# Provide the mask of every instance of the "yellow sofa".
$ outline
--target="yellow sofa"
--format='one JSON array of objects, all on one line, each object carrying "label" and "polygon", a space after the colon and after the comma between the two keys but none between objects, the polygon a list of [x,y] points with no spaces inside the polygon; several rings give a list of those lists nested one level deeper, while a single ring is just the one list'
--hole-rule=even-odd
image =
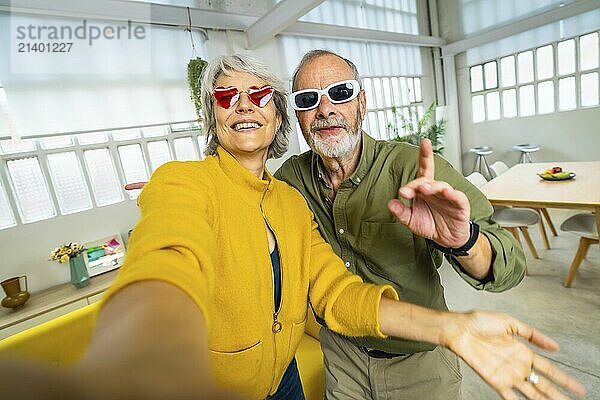
[{"label": "yellow sofa", "polygon": [[[58,367],[69,367],[75,364],[84,354],[88,345],[95,322],[94,317],[97,304],[93,304],[9,337],[0,341],[0,356],[18,356],[50,363]],[[310,312],[306,331],[297,353],[297,359],[302,382],[307,400],[322,400],[324,391],[324,378],[322,353],[318,339],[319,326]]]}]

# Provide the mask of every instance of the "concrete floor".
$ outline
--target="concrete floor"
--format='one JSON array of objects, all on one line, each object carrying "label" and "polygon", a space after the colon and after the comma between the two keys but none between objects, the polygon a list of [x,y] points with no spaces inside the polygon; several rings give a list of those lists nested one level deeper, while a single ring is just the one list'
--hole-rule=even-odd
[{"label": "concrete floor", "polygon": [[[588,393],[585,398],[600,400],[600,251],[598,245],[591,245],[586,259],[582,263],[578,273],[570,288],[563,287],[563,283],[579,242],[579,237],[559,231],[557,237],[550,236],[551,250],[545,250],[537,226],[529,229],[541,259],[533,259],[527,248],[525,250],[529,272],[519,286],[503,293],[489,293],[475,291],[463,282],[448,264],[444,265],[440,270],[449,307],[454,310],[465,310],[476,309],[506,312],[527,323],[534,326],[557,341],[561,347],[559,352],[545,355],[585,385]],[[463,400],[500,399],[467,365],[463,364]],[[564,219],[577,212],[564,210],[549,210],[557,230]]]}]

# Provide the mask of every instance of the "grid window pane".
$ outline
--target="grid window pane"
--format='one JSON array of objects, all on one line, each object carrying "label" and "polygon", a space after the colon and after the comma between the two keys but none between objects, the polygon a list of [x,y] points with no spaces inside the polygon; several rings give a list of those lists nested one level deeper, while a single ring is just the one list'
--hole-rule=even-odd
[{"label": "grid window pane", "polygon": [[390,79],[388,78],[382,78],[383,93],[384,101],[384,105],[387,109],[387,107],[391,107],[394,105],[393,102],[391,90],[391,86]]},{"label": "grid window pane", "polygon": [[528,86],[523,86],[519,88],[519,110],[520,116],[529,116],[535,114],[535,106],[534,89],[533,85],[526,85]]},{"label": "grid window pane", "polygon": [[187,160],[197,160],[198,156],[191,137],[185,137],[181,138],[174,139],[174,144],[176,159],[184,161]]},{"label": "grid window pane", "polygon": [[534,78],[533,59],[533,51],[527,51],[518,54],[517,58],[518,70],[518,83],[525,83],[532,82]]},{"label": "grid window pane", "polygon": [[401,76],[399,80],[400,86],[401,104],[405,105],[410,103],[409,102],[409,92],[407,78]]},{"label": "grid window pane", "polygon": [[48,165],[51,178],[57,198],[62,215],[85,210],[92,208],[92,203],[85,181],[81,167],[74,151],[61,153],[51,154],[48,155]]},{"label": "grid window pane", "polygon": [[598,72],[593,72],[595,73],[583,74],[581,76],[581,106],[595,106],[599,104],[598,77]]},{"label": "grid window pane", "polygon": [[485,89],[490,89],[497,88],[498,84],[497,79],[497,66],[496,61],[492,61],[485,64],[484,63]]},{"label": "grid window pane", "polygon": [[554,112],[555,108],[554,103],[554,85],[553,81],[546,81],[538,84],[537,90],[538,102],[538,112],[541,114],[550,113]]},{"label": "grid window pane", "polygon": [[43,149],[51,149],[68,147],[73,145],[73,140],[72,136],[60,136],[45,138],[40,139],[40,144]]},{"label": "grid window pane", "polygon": [[500,119],[500,99],[499,92],[491,92],[486,94],[487,118],[489,120],[496,120]]},{"label": "grid window pane", "polygon": [[478,123],[476,122],[481,122],[485,120],[485,105],[484,96],[482,95],[476,95],[478,96],[473,96],[472,100],[472,104],[473,122]]},{"label": "grid window pane", "polygon": [[165,139],[162,141],[156,141],[147,143],[150,160],[151,167],[153,172],[161,165],[167,162],[172,160],[172,158],[168,143]]},{"label": "grid window pane", "polygon": [[18,208],[23,223],[28,223],[43,220],[56,216],[56,211],[50,196],[48,186],[40,167],[37,157],[31,157],[17,160],[9,160],[7,164],[10,178],[12,182]]},{"label": "grid window pane", "polygon": [[510,89],[504,91],[502,96],[503,106],[503,117],[508,118],[516,117],[517,115],[516,89]]},{"label": "grid window pane", "polygon": [[559,80],[559,110],[568,110],[576,108],[576,96],[575,77],[568,77]]},{"label": "grid window pane", "polygon": [[143,136],[147,138],[152,137],[157,137],[164,136],[168,134],[168,130],[167,126],[162,125],[160,126],[148,127],[142,128],[142,130]]},{"label": "grid window pane", "polygon": [[108,141],[108,137],[106,133],[102,132],[97,132],[93,133],[89,133],[77,135],[78,142],[82,145],[104,143]]},{"label": "grid window pane", "polygon": [[368,123],[369,127],[368,128],[370,133],[379,131],[378,123],[377,120],[377,116],[376,112],[368,112]]},{"label": "grid window pane", "polygon": [[384,102],[382,90],[381,79],[379,78],[373,78],[373,80],[374,98],[373,98],[375,105],[376,108],[383,108],[384,106]]},{"label": "grid window pane", "polygon": [[[206,140],[206,136],[200,135],[198,136],[197,137],[198,144],[200,151],[200,159],[204,159],[204,153],[207,146]],[[302,136],[302,134],[300,128],[298,128],[299,132],[299,136]],[[305,142],[305,141],[302,137],[300,141],[300,143]],[[365,121],[366,123],[366,118]]]},{"label": "grid window pane", "polygon": [[395,77],[394,76],[391,80],[392,91],[393,95],[392,104],[398,106],[404,104],[402,101],[399,84],[399,78]]},{"label": "grid window pane", "polygon": [[586,35],[580,37],[580,70],[584,71],[589,69],[598,68],[599,63],[598,46],[598,32],[593,32],[593,33]]},{"label": "grid window pane", "polygon": [[414,78],[413,83],[414,81],[415,95],[415,100],[416,102],[420,102],[423,100],[422,99],[421,78]]},{"label": "grid window pane", "polygon": [[0,181],[0,229],[8,228],[16,225],[16,221],[10,205],[6,191],[4,187]]},{"label": "grid window pane", "polygon": [[483,90],[483,69],[482,65],[478,65],[470,68],[470,70],[471,92],[475,92]]},{"label": "grid window pane", "polygon": [[563,75],[573,73],[575,72],[576,64],[575,47],[575,43],[574,39],[571,39],[558,43],[557,49],[558,71],[559,75]]},{"label": "grid window pane", "polygon": [[412,78],[407,78],[408,92],[409,97],[409,101],[410,103],[414,103],[416,100],[415,90],[414,85],[414,79]]},{"label": "grid window pane", "polygon": [[22,152],[35,151],[36,149],[35,141],[31,139],[27,139],[15,140],[9,139],[0,141],[0,148],[3,154],[21,153]]},{"label": "grid window pane", "polygon": [[[148,175],[145,162],[142,153],[141,146],[138,144],[133,144],[131,145],[121,146],[117,147],[126,183],[143,182],[148,181]],[[137,190],[130,190],[128,193],[131,199],[137,198],[141,192],[141,188]]]},{"label": "grid window pane", "polygon": [[553,49],[552,45],[548,45],[537,49],[536,54],[536,59],[537,79],[546,79],[551,78],[554,74],[554,64]]},{"label": "grid window pane", "polygon": [[126,129],[115,131],[112,132],[112,136],[114,140],[119,141],[129,140],[136,139],[140,138],[140,130],[136,128],[132,128],[134,129]]},{"label": "grid window pane", "polygon": [[501,82],[503,87],[511,86],[515,85],[516,81],[515,66],[515,60],[514,56],[503,57],[500,61],[501,65]]},{"label": "grid window pane", "polygon": [[[377,112],[379,122],[379,126],[387,127],[387,123],[385,113],[386,112],[381,110]],[[386,133],[385,134],[385,129],[382,129],[375,132],[377,140],[378,139],[385,139]]]},{"label": "grid window pane", "polygon": [[123,195],[118,177],[111,157],[108,148],[89,150],[84,152],[84,157],[88,174],[91,184],[94,197],[98,206],[103,206],[116,203],[123,200]]}]

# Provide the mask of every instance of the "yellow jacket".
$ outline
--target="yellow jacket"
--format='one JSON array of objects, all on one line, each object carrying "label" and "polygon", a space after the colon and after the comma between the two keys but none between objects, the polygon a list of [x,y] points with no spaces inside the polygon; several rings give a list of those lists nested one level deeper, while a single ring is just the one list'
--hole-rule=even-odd
[{"label": "yellow jacket", "polygon": [[[132,235],[127,258],[116,281],[104,301],[125,285],[140,280],[157,279],[169,282],[179,287],[191,297],[202,311],[207,323],[213,378],[225,387],[255,398],[263,398],[275,392],[286,368],[294,356],[306,323],[308,300],[316,312],[333,330],[349,336],[369,335],[383,337],[378,325],[378,304],[382,295],[397,299],[397,294],[391,287],[364,284],[359,277],[350,273],[321,236],[304,199],[295,189],[265,172],[266,180],[258,179],[238,163],[229,153],[219,147],[216,155],[201,161],[167,163],[156,171],[139,197],[141,218]],[[280,309],[275,317],[272,269],[265,226],[265,219],[273,231],[279,248],[281,264],[282,296]],[[281,330],[275,333],[275,319],[281,323]]]}]

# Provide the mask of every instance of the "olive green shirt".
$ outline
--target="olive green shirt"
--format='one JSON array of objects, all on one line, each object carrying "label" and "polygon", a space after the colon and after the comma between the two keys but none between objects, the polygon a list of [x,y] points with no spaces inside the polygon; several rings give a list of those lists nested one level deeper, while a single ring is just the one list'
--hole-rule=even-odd
[{"label": "olive green shirt", "polygon": [[[279,179],[286,181],[300,191],[307,201],[323,236],[351,272],[358,274],[367,282],[393,285],[401,300],[435,309],[447,309],[443,289],[437,269],[442,263],[442,253],[432,248],[424,238],[413,234],[407,227],[395,221],[387,206],[389,199],[398,198],[397,189],[416,178],[419,166],[419,148],[406,143],[378,141],[362,132],[362,151],[359,163],[353,175],[341,184],[332,202],[328,197],[331,190],[321,158],[311,151],[289,158],[274,175]],[[512,235],[492,220],[493,208],[482,193],[441,157],[435,156],[435,179],[448,182],[454,188],[465,193],[471,204],[471,219],[480,225],[480,230],[490,241],[493,252],[493,276],[483,282],[466,274],[457,260],[448,256],[448,260],[466,282],[477,289],[498,292],[514,287],[523,279],[525,270],[525,259],[523,251]],[[349,338],[357,345],[380,350],[390,353],[411,353],[434,349],[434,345],[395,338],[383,339],[369,337]]]}]

